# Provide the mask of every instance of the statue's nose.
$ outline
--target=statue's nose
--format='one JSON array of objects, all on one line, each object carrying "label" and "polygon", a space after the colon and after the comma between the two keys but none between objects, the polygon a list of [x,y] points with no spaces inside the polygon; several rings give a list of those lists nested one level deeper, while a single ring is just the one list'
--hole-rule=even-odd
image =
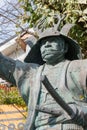
[{"label": "statue's nose", "polygon": [[45,44],[45,47],[51,47],[51,45],[49,41],[48,40]]}]

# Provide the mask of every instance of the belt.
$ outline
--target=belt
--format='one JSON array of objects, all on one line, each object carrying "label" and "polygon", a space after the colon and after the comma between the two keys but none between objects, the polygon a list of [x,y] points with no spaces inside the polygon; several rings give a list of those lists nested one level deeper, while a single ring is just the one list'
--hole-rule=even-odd
[{"label": "belt", "polygon": [[83,127],[76,124],[57,124],[56,126],[46,129],[47,130],[84,130],[84,128]]},{"label": "belt", "polygon": [[54,110],[50,108],[45,107],[37,105],[36,104],[36,109],[35,107],[36,111],[37,111],[45,113],[51,114],[55,116],[59,116],[63,114],[63,111],[61,110]]}]

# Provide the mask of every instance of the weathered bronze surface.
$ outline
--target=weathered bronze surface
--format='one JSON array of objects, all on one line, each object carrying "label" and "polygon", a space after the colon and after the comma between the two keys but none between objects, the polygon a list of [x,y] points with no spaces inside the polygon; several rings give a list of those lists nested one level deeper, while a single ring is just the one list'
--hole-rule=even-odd
[{"label": "weathered bronze surface", "polygon": [[[0,75],[13,84],[17,86],[21,94],[21,95],[28,106],[29,110],[28,111],[28,115],[24,130],[71,130],[69,129],[78,130],[86,130],[87,128],[87,86],[86,78],[87,74],[87,60],[82,60],[81,57],[81,53],[79,45],[72,39],[71,38],[66,36],[63,32],[67,26],[65,24],[65,27],[60,32],[54,28],[57,26],[55,26],[47,29],[42,32],[42,36],[38,39],[36,43],[32,48],[25,60],[26,63],[23,63],[17,60],[16,61],[11,59],[4,56],[0,53]],[[42,82],[41,81],[41,76],[45,74],[47,78],[53,87],[56,92],[60,95],[64,102],[66,102],[76,114],[75,118],[72,120],[68,114],[53,98],[49,93]],[[59,26],[59,22],[57,25]],[[55,115],[56,113],[57,111],[57,115]]]}]

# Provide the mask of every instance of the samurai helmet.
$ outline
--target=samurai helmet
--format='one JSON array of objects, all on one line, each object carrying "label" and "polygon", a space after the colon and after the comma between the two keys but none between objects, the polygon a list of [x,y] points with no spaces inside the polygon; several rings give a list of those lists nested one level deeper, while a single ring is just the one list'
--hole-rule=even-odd
[{"label": "samurai helmet", "polygon": [[47,37],[51,37],[54,36],[63,38],[68,45],[68,50],[66,54],[65,55],[65,59],[71,60],[75,60],[83,58],[82,57],[81,51],[80,47],[76,41],[71,38],[67,36],[69,31],[72,27],[73,26],[74,26],[73,24],[69,24],[69,23],[64,25],[61,29],[60,31],[59,28],[61,22],[64,18],[64,16],[60,17],[60,15],[54,15],[53,18],[54,18],[56,22],[53,23],[52,27],[45,28],[44,24],[42,24],[46,22],[43,22],[47,19],[46,18],[42,19],[37,25],[34,29],[35,31],[34,37],[35,35],[38,38],[36,42],[36,44],[34,44],[30,51],[24,60],[25,62],[30,63],[35,63],[40,65],[44,64],[44,62],[41,56],[40,48],[41,44],[40,41],[45,38]]}]

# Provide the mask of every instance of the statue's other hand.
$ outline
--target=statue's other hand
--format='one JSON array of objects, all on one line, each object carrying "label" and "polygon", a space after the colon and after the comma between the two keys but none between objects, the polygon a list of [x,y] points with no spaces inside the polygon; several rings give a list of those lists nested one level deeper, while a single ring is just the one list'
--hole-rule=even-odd
[{"label": "statue's other hand", "polygon": [[86,111],[87,108],[85,107],[83,107],[79,108],[81,107],[77,108],[77,112],[75,116],[72,120],[73,122],[84,127],[86,127],[87,125],[87,109]]}]

